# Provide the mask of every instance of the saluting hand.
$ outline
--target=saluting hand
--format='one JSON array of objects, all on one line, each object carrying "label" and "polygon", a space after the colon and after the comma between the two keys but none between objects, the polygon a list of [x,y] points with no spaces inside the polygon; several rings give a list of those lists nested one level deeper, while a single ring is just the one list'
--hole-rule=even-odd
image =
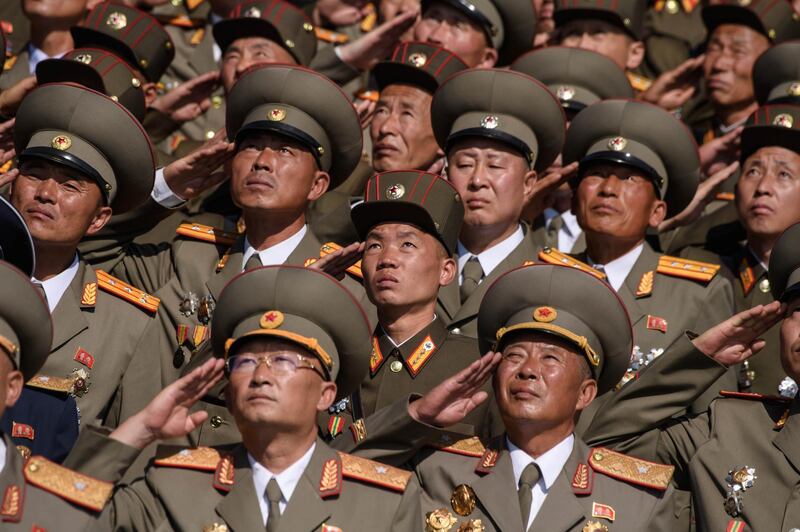
[{"label": "saluting hand", "polygon": [[[13,118],[4,122],[0,123],[0,167],[15,157],[16,153],[13,141],[13,136],[15,119]],[[6,173],[2,176],[0,176],[0,187],[4,186],[13,180],[16,176],[16,174],[10,177]]]},{"label": "saluting hand", "polygon": [[369,70],[378,62],[384,59],[399,41],[402,35],[414,25],[419,14],[416,10],[399,14],[392,19],[381,24],[368,33],[354,41],[338,47],[339,56],[342,61],[358,70],[365,71]]},{"label": "saluting hand", "polygon": [[702,73],[702,66],[705,59],[704,54],[697,57],[688,59],[672,70],[662,73],[645,92],[640,95],[641,100],[654,104],[668,111],[672,111],[682,106],[695,94],[696,84]]},{"label": "saluting hand", "polygon": [[219,83],[219,72],[215,70],[195,77],[179,85],[156,99],[152,104],[152,108],[171,118],[174,122],[183,123],[196,119],[211,107],[211,96]]},{"label": "saluting hand", "polygon": [[364,249],[364,244],[360,242],[356,242],[343,248],[337,250],[321,258],[307,267],[309,268],[321,271],[339,280],[344,278],[346,270],[358,262],[362,257]]},{"label": "saluting hand", "polygon": [[224,363],[222,359],[213,358],[207,361],[200,367],[166,387],[142,410],[124,422],[110,434],[110,437],[128,445],[140,449],[157,440],[178,437],[188,434],[201,425],[209,415],[206,411],[190,413],[190,409],[222,378]]},{"label": "saluting hand", "polygon": [[224,181],[228,177],[224,171],[215,171],[231,158],[234,152],[234,143],[227,141],[225,137],[225,129],[218,131],[215,137],[187,155],[171,163],[164,168],[164,178],[171,191],[185,200],[194,198]]}]

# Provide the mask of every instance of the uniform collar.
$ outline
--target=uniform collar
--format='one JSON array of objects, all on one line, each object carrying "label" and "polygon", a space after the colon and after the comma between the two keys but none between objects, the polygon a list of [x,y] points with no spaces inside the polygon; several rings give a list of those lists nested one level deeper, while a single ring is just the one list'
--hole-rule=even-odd
[{"label": "uniform collar", "polygon": [[54,310],[74,279],[78,271],[79,261],[77,253],[71,264],[64,270],[60,273],[44,281],[40,281],[36,278],[32,278],[33,283],[42,285],[45,292],[50,313],[52,314]]},{"label": "uniform collar", "polygon": [[631,250],[619,258],[615,259],[604,265],[600,265],[596,263],[589,257],[588,252],[586,256],[589,264],[594,267],[602,266],[602,271],[606,274],[609,284],[613,287],[615,291],[618,291],[627,278],[641,254],[645,245],[641,243]]},{"label": "uniform collar", "polygon": [[35,74],[36,68],[39,63],[44,60],[49,59],[56,58],[60,58],[64,56],[66,52],[52,56],[53,57],[49,56],[43,51],[31,43],[28,43],[28,50],[29,56],[28,61],[30,74]]},{"label": "uniform collar", "polygon": [[473,256],[478,257],[485,278],[523,241],[525,234],[520,224],[517,228],[510,236],[491,247],[476,255],[467,250],[459,240],[457,247],[459,275],[460,280],[463,269],[467,261]]},{"label": "uniform collar", "polygon": [[268,482],[274,477],[280,488],[283,497],[279,504],[282,513],[283,513],[295,489],[310,461],[316,447],[315,441],[302,457],[279,474],[274,474],[261,464],[248,452],[247,457],[252,470],[254,487],[257,495],[264,523],[266,525],[268,515],[269,503],[266,497],[266,490]]},{"label": "uniform collar", "polygon": [[374,376],[389,358],[397,358],[398,353],[412,377],[416,376],[444,342],[447,335],[447,330],[441,319],[435,316],[433,320],[412,337],[398,345],[388,336],[382,326],[378,325],[373,340],[373,352],[370,362],[370,372]]},{"label": "uniform collar", "polygon": [[545,492],[549,490],[556,480],[563,469],[572,452],[574,445],[575,435],[571,434],[555,446],[536,459],[532,457],[515,445],[506,437],[506,445],[510,455],[515,479],[515,485],[519,485],[519,481],[523,471],[528,464],[532,463],[536,463],[539,467],[541,471],[541,478],[540,483],[543,479],[545,487]]},{"label": "uniform collar", "polygon": [[267,266],[284,264],[306,234],[308,230],[307,225],[303,225],[301,229],[291,236],[279,243],[264,250],[258,251],[252,246],[247,238],[244,239],[244,250],[241,267],[243,271],[248,259],[257,252],[261,260],[262,265]]}]

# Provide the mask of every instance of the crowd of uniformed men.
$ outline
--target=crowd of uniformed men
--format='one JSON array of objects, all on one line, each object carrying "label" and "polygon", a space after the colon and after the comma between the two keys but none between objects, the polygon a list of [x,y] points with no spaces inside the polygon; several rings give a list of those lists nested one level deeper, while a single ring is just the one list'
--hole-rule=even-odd
[{"label": "crowd of uniformed men", "polygon": [[623,531],[799,532],[800,524],[800,1],[776,0],[2,0],[0,12],[0,369],[0,531],[409,531],[596,532]]}]

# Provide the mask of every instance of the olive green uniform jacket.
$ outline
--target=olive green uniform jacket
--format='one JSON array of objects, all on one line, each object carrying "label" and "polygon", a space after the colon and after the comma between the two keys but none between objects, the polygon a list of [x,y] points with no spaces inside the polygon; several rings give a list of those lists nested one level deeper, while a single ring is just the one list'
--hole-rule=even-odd
[{"label": "olive green uniform jacket", "polygon": [[9,88],[24,79],[32,75],[29,70],[29,54],[27,44],[16,55],[7,59],[4,66],[10,67],[3,71],[0,77],[0,92]]}]

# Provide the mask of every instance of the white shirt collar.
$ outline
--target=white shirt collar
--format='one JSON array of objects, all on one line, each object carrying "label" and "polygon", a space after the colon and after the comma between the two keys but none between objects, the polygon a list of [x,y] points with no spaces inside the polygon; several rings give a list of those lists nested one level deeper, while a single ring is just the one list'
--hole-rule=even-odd
[{"label": "white shirt collar", "polygon": [[269,503],[266,496],[267,483],[274,477],[280,488],[283,497],[279,505],[282,515],[298,483],[310,461],[316,446],[315,441],[305,454],[297,461],[280,473],[276,475],[258,462],[248,452],[247,457],[252,470],[254,485],[265,526],[269,515]]},{"label": "white shirt collar", "polygon": [[29,74],[35,74],[36,68],[39,63],[44,60],[54,58],[61,58],[66,52],[52,56],[49,56],[43,51],[31,43],[28,43],[28,47],[29,57],[28,61],[29,65]]},{"label": "white shirt collar", "polygon": [[[489,275],[524,239],[525,234],[520,224],[516,231],[505,239],[491,247],[476,255],[483,271],[484,277]],[[464,265],[474,255],[464,247],[459,240],[457,246],[459,277],[460,284]]]},{"label": "white shirt collar", "polygon": [[564,225],[561,231],[565,230],[572,236],[576,238],[582,233],[582,229],[580,227],[577,218],[569,209],[561,214]]},{"label": "white shirt collar", "polygon": [[[601,265],[610,285],[617,291],[619,290],[641,254],[643,250],[644,244],[640,244],[624,255],[604,265]],[[596,267],[597,265],[587,254],[587,258],[591,266]]]},{"label": "white shirt collar", "polygon": [[[212,47],[213,58],[215,63],[219,65],[222,55],[222,51],[218,44],[214,40]],[[222,16],[212,13],[210,15],[210,21],[212,26],[217,23],[224,20]]]},{"label": "white shirt collar", "polygon": [[[398,343],[392,338],[384,328],[380,325],[383,332],[387,339],[392,343],[394,347],[399,348],[419,333],[419,331],[413,335],[402,342]],[[425,327],[426,328],[430,326],[437,318],[437,316],[435,313],[432,319]]]},{"label": "white shirt collar", "polygon": [[285,263],[289,256],[297,247],[307,232],[307,227],[305,224],[297,233],[277,244],[264,250],[258,251],[252,246],[247,238],[245,238],[244,248],[244,252],[241,266],[243,271],[248,259],[255,253],[258,253],[263,266],[280,265]]},{"label": "white shirt collar", "polygon": [[1,432],[0,434],[0,474],[2,474],[6,465],[6,459],[7,447],[4,439]]},{"label": "white shirt collar", "polygon": [[60,273],[44,281],[40,281],[36,278],[32,278],[32,282],[43,285],[50,313],[52,314],[77,273],[79,264],[78,255],[76,254],[74,259],[70,266]]}]

